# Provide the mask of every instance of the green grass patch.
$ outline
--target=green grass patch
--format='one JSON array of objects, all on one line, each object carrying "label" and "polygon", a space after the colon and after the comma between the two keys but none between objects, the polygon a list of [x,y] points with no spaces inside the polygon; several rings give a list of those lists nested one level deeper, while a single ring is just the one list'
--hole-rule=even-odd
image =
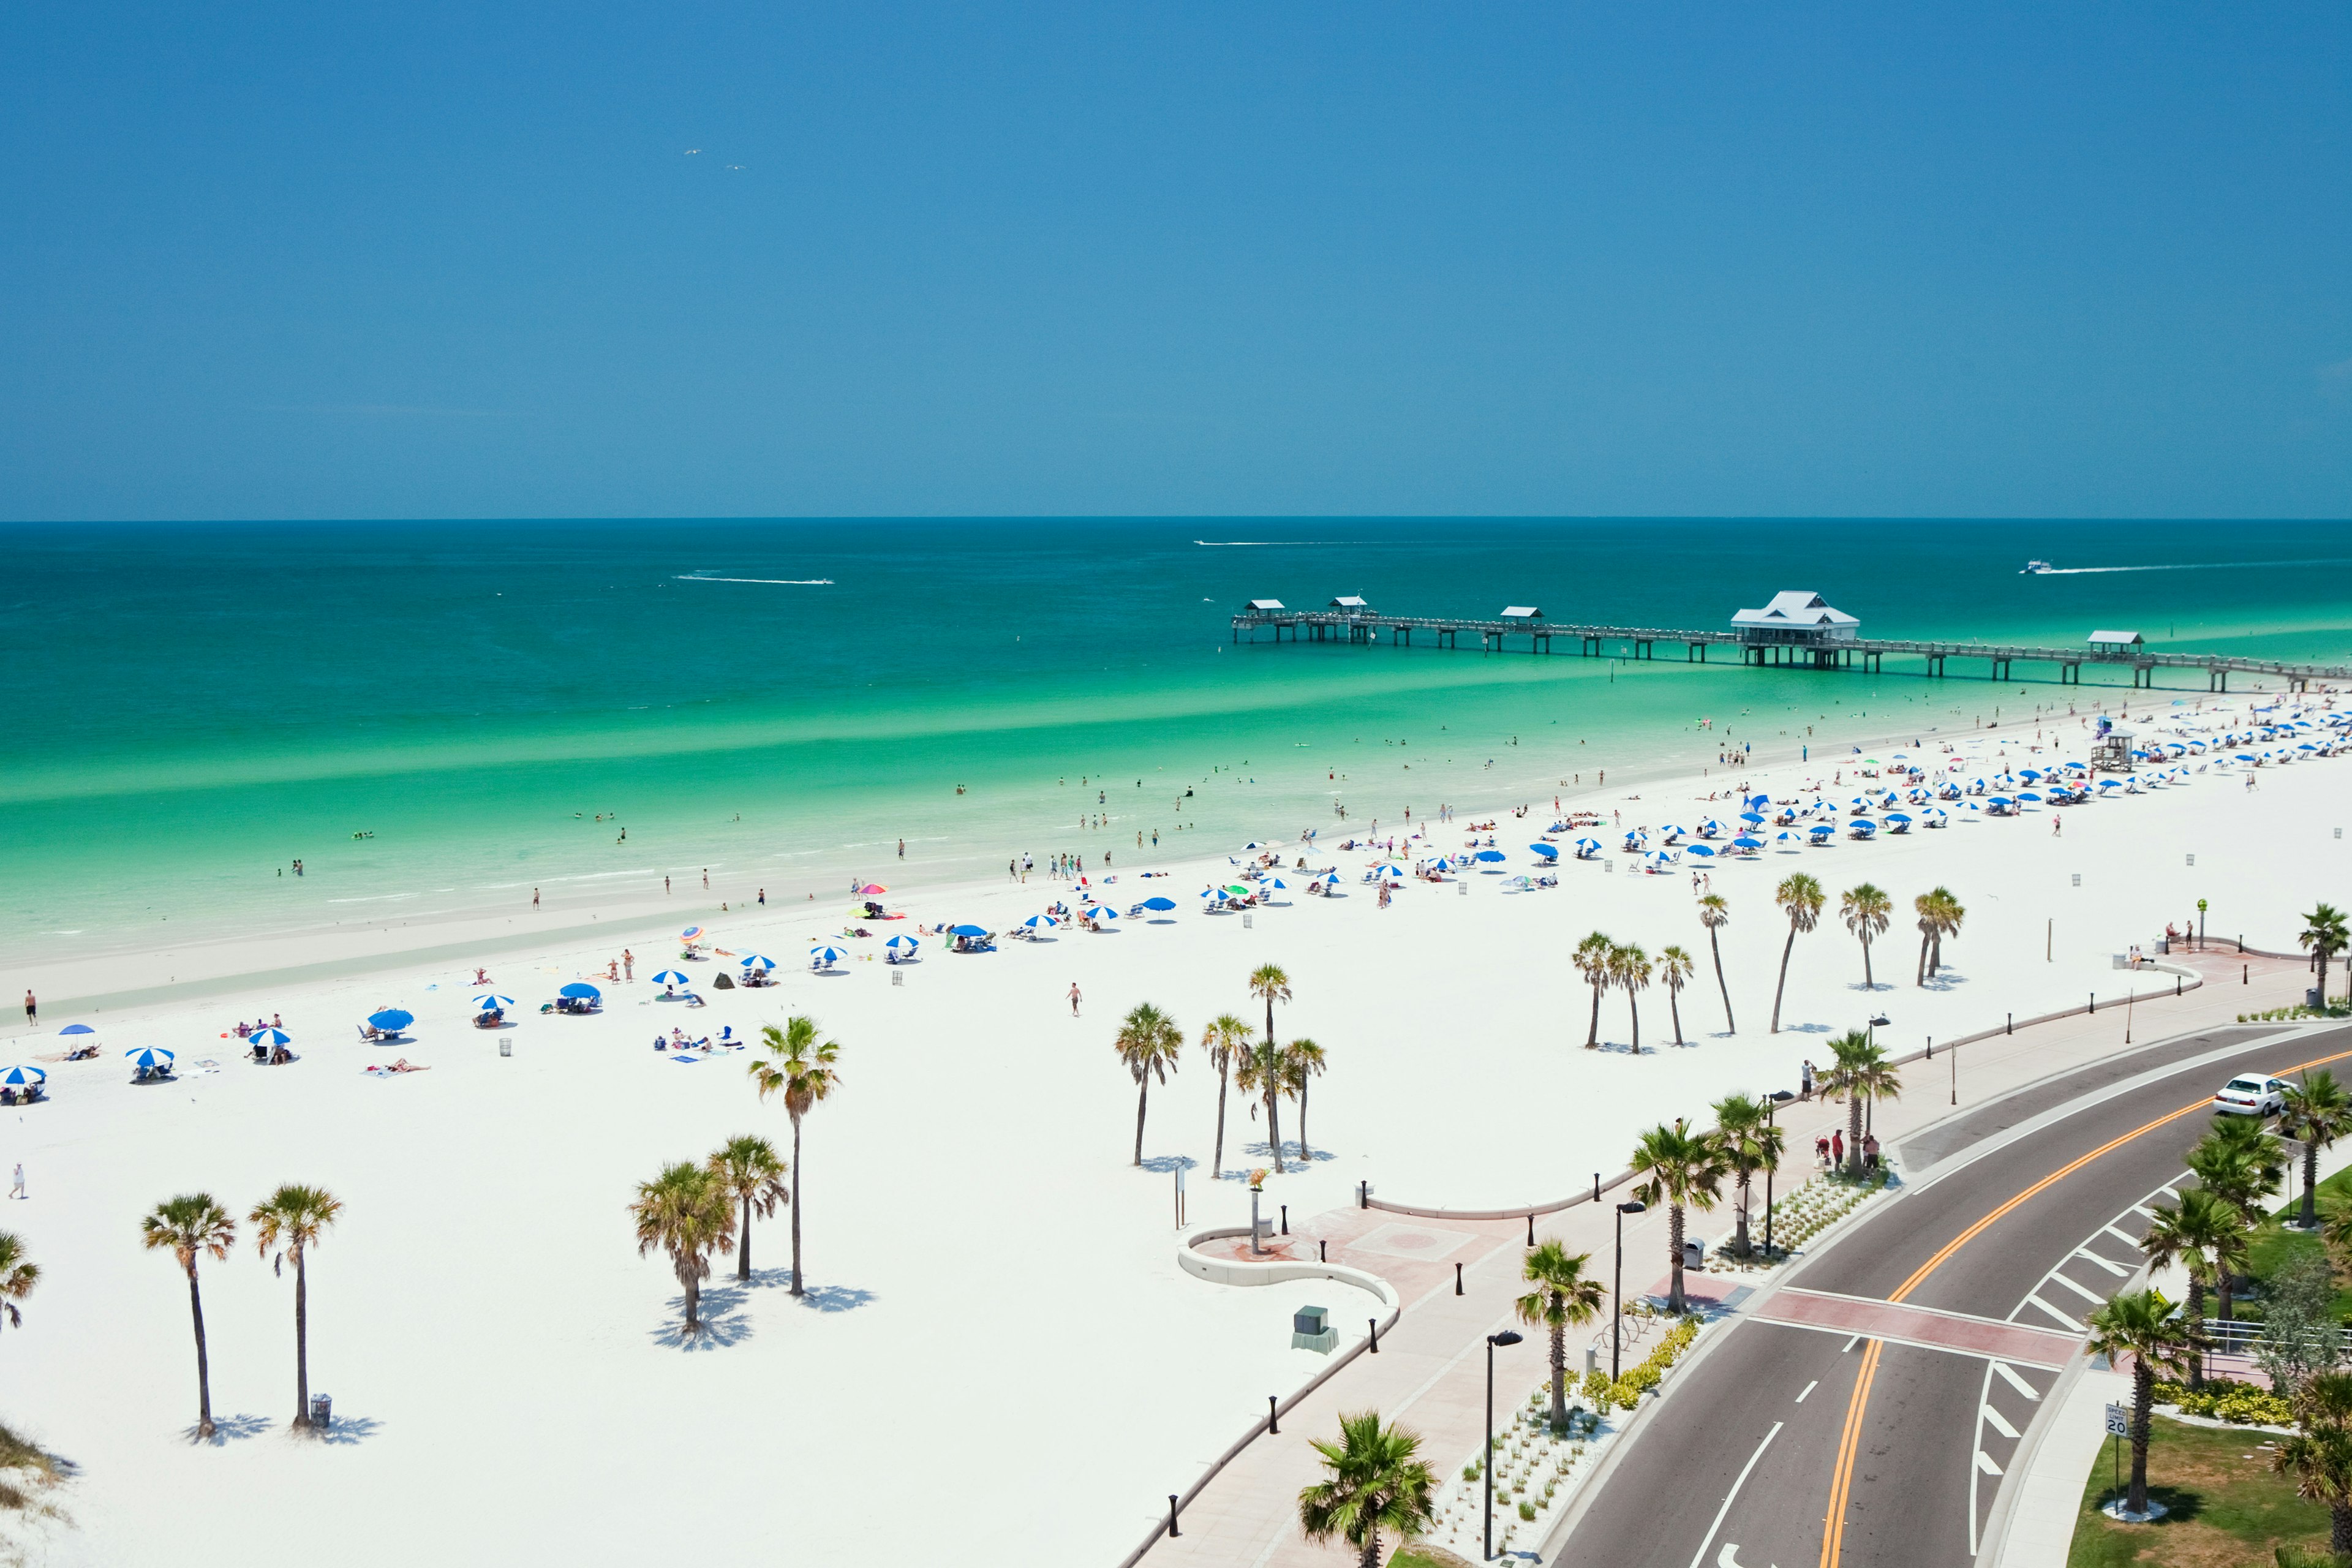
[{"label": "green grass patch", "polygon": [[1390,1561],[1390,1568],[1471,1568],[1465,1559],[1442,1548],[1428,1546],[1408,1546],[1397,1552]]},{"label": "green grass patch", "polygon": [[[2148,1468],[2149,1495],[2170,1511],[2160,1522],[2136,1526],[2116,1524],[2098,1510],[2116,1495],[2112,1438],[2093,1467],[2069,1552],[2066,1568],[2234,1568],[2257,1562],[2269,1563],[2278,1545],[2326,1549],[2331,1520],[2326,1507],[2297,1498],[2292,1479],[2271,1472],[2267,1435],[2191,1426],[2158,1417],[2153,1420]],[[2123,1480],[2128,1486],[2130,1452],[2123,1450]]]},{"label": "green grass patch", "polygon": [[[2287,1229],[2287,1222],[2300,1215],[2301,1160],[2299,1154],[2290,1167],[2288,1184],[2293,1197],[2272,1212],[2251,1235],[2248,1271],[2256,1280],[2268,1280],[2281,1266],[2301,1254],[2317,1254],[2325,1250],[2317,1235]],[[2324,1207],[2330,1196],[2352,1200],[2352,1166],[2323,1180],[2317,1187],[2318,1200]],[[2332,1310],[2339,1319],[2352,1318],[2352,1289],[2338,1290]],[[2260,1302],[2252,1302],[2245,1316],[2260,1318]]]}]

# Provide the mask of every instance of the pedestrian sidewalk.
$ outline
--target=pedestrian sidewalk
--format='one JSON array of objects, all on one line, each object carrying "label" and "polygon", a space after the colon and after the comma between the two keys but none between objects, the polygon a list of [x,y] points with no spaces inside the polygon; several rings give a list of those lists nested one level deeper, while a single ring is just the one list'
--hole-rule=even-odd
[{"label": "pedestrian sidewalk", "polygon": [[2024,1473],[2011,1479],[2019,1491],[2001,1545],[1998,1568],[2064,1568],[2092,1467],[2102,1460],[2108,1438],[2103,1413],[2108,1403],[2130,1404],[2132,1380],[2127,1373],[2087,1367],[2078,1374],[2054,1411]]},{"label": "pedestrian sidewalk", "polygon": [[[1321,1478],[1319,1459],[1307,1439],[1333,1435],[1341,1412],[1375,1411],[1420,1433],[1422,1457],[1443,1474],[1454,1472],[1479,1450],[1485,1431],[1486,1334],[1514,1324],[1526,1222],[1433,1219],[1345,1208],[1294,1225],[1293,1243],[1328,1241],[1328,1260],[1379,1274],[1397,1285],[1405,1308],[1375,1354],[1362,1354],[1283,1415],[1280,1434],[1251,1441],[1192,1500],[1181,1516],[1181,1537],[1158,1537],[1142,1557],[1149,1564],[1202,1563],[1241,1568],[1302,1568],[1338,1562],[1339,1548],[1308,1545],[1297,1527],[1297,1493]],[[2137,1044],[2234,1021],[2237,1014],[2299,1003],[2309,974],[2298,961],[2203,957],[2227,973],[2180,996],[2143,997],[2133,1008],[2072,1016],[1958,1047],[1958,1110],[2122,1050],[2127,1027]],[[1936,1061],[1905,1066],[1906,1096],[1874,1107],[1876,1135],[1887,1150],[1953,1110],[1945,1052]],[[1614,1248],[1614,1207],[1605,1200],[1537,1217],[1535,1235],[1592,1257],[1591,1275],[1608,1282]],[[1524,1344],[1495,1352],[1495,1409],[1512,1411],[1549,1373],[1545,1337],[1531,1333]],[[1780,1111],[1791,1155],[1788,1186],[1810,1171],[1813,1138],[1845,1124],[1844,1107],[1821,1100],[1787,1102]],[[1661,1209],[1626,1218],[1624,1238],[1633,1300],[1667,1260],[1667,1215]],[[1580,1376],[1585,1336],[1570,1336],[1570,1375]],[[1461,1260],[1464,1295],[1455,1296],[1452,1264]],[[1760,1238],[1762,1194],[1759,1185],[1754,1220]],[[1531,1205],[1557,1195],[1528,1193]],[[2074,1470],[2078,1490],[2089,1460]],[[1235,1412],[1237,1436],[1249,1413]],[[1607,1307],[1594,1327],[1606,1331]]]}]

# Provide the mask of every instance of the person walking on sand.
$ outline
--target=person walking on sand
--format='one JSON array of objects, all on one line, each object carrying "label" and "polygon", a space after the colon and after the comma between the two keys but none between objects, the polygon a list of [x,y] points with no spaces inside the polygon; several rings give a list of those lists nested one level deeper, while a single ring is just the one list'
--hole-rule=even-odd
[{"label": "person walking on sand", "polygon": [[634,981],[634,956],[631,951],[625,948],[622,957],[622,963],[625,981]]},{"label": "person walking on sand", "polygon": [[25,1011],[28,1025],[37,1022],[37,1004],[34,992],[28,988],[25,997]]},{"label": "person walking on sand", "polygon": [[10,1195],[12,1199],[21,1199],[26,1197],[26,1182],[23,1164],[19,1162],[15,1165],[13,1184]]},{"label": "person walking on sand", "polygon": [[540,889],[534,887],[532,894],[532,906],[535,910],[541,907]]},{"label": "person walking on sand", "polygon": [[708,868],[703,868],[702,872],[702,886],[706,891],[709,887]]},{"label": "person walking on sand", "polygon": [[757,901],[759,906],[763,908],[765,904],[765,899],[764,887],[758,889],[758,895]]},{"label": "person walking on sand", "polygon": [[665,890],[666,896],[671,892],[671,879],[667,873],[664,879]]},{"label": "person walking on sand", "polygon": [[2063,837],[2063,818],[2053,815],[2053,837]]},{"label": "person walking on sand", "polygon": [[897,852],[898,858],[905,858],[905,844],[902,837],[898,840]]},{"label": "person walking on sand", "polygon": [[1074,981],[1069,988],[1068,996],[1074,1019],[1078,1016],[1081,995],[1078,984]]}]

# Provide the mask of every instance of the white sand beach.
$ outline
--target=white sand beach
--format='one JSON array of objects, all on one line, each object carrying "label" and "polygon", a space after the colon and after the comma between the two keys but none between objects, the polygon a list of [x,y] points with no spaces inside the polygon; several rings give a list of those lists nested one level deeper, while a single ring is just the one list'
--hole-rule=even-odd
[{"label": "white sand beach", "polygon": [[[1323,1364],[1288,1342],[1290,1310],[1312,1299],[1345,1325],[1372,1310],[1325,1282],[1254,1289],[1207,1285],[1174,1265],[1173,1169],[1187,1160],[1193,1225],[1244,1223],[1245,1184],[1210,1179],[1217,1079],[1197,1048],[1150,1099],[1141,1171],[1132,1165],[1137,1090],[1109,1047],[1123,1011],[1150,1000],[1196,1036],[1215,1013],[1256,1017],[1243,980],[1260,963],[1283,964],[1295,994],[1275,1026],[1330,1053],[1307,1109],[1313,1159],[1266,1184],[1295,1219],[1347,1204],[1360,1180],[1399,1201],[1496,1207],[1560,1196],[1622,1166],[1635,1131],[1735,1090],[1794,1087],[1801,1061],[1877,1012],[1896,1051],[2171,980],[2112,965],[2210,904],[2209,934],[2291,952],[2299,912],[2341,883],[2346,763],[2284,739],[2259,769],[2199,751],[2086,805],[1994,818],[1948,801],[1949,826],[1683,863],[1651,876],[1617,846],[1622,828],[1736,819],[1723,773],[1561,800],[1611,820],[1601,858],[1561,862],[1557,888],[1510,892],[1504,874],[1404,883],[1385,910],[1361,875],[1381,857],[1286,837],[1283,861],[1339,868],[1337,897],[1289,893],[1244,917],[1204,911],[1196,894],[1238,857],[1122,866],[1096,888],[1119,911],[1164,889],[1178,910],[960,955],[928,935],[914,964],[873,962],[885,936],[950,921],[1003,932],[1073,887],[1040,877],[917,895],[831,973],[806,970],[807,948],[843,931],[845,902],[709,918],[716,948],[775,957],[781,984],[669,1003],[647,977],[678,957],[634,907],[524,950],[495,921],[434,932],[430,956],[372,961],[362,946],[290,940],[207,954],[206,973],[344,970],[196,996],[119,997],[9,1033],[0,1061],[37,1061],[69,1021],[96,1024],[106,1047],[95,1060],[48,1063],[48,1100],[0,1112],[0,1170],[22,1163],[28,1192],[5,1214],[46,1275],[1,1346],[16,1424],[76,1468],[29,1556],[52,1564],[641,1561],[751,1549],[840,1563],[953,1537],[977,1563],[1114,1563],[1246,1420]],[[784,1217],[756,1224],[751,1288],[719,1258],[703,1299],[709,1331],[681,1340],[677,1285],[663,1258],[637,1256],[625,1209],[637,1182],[747,1131],[790,1142],[783,1109],[755,1098],[742,1051],[685,1060],[650,1047],[656,1032],[744,1036],[804,1013],[841,1045],[842,1089],[806,1119],[803,1178],[808,1298],[788,1296]],[[197,1444],[189,1299],[169,1257],[140,1248],[139,1218],[163,1197],[201,1188],[236,1214],[291,1180],[331,1187],[346,1210],[310,1263],[311,1386],[334,1396],[332,1441],[293,1442],[292,1285],[250,1246],[201,1266],[219,1443]],[[1623,996],[1603,999],[1601,1050],[1582,1049],[1591,1002],[1569,952],[1591,931],[1696,956],[1676,1046],[1665,992],[1642,994],[1638,1055]],[[2041,749],[2022,728],[1903,748],[1935,778],[1974,779],[2085,754],[2090,732],[2069,722]],[[1462,852],[1490,815],[1507,874],[1533,873],[1552,803],[1465,805],[1395,858]],[[1779,1034],[1767,1031],[1787,930],[1771,889],[1793,869],[1818,877],[1831,897],[1820,931],[1796,939]],[[1969,911],[1936,982],[1918,986],[1911,898],[1942,884]],[[1744,776],[1774,801],[1860,795],[1855,755]],[[1867,879],[1895,902],[1865,992],[1861,948],[1834,919],[1839,892]],[[45,994],[135,993],[167,978],[123,963],[31,975]],[[1738,1030],[1728,1032],[1691,884],[1696,868],[1731,907],[1720,952]],[[263,1068],[224,1029],[279,1014],[300,1059]],[[1268,1163],[1264,1127],[1237,1095],[1228,1103],[1227,1173]],[[504,1031],[469,1026],[475,965],[525,1006]],[[541,1016],[538,1004],[583,976],[604,991],[598,1016]],[[386,1004],[417,1015],[403,1041],[362,1044],[356,1021]],[[134,1084],[121,1052],[144,1045],[177,1052],[175,1078]],[[2216,730],[2252,722],[2245,699],[2165,716]],[[636,952],[635,984],[602,979],[625,941]],[[361,1069],[399,1057],[431,1070],[385,1078]]]}]

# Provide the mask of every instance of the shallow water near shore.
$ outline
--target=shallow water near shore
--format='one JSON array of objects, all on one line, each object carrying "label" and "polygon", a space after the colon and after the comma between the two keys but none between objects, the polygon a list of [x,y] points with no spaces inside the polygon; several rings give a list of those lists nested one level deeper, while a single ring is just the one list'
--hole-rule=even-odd
[{"label": "shallow water near shore", "polygon": [[[2074,690],[2030,668],[1998,689],[1970,670],[1931,683],[1893,659],[1881,676],[1687,664],[1675,647],[1655,661],[1229,640],[1228,616],[1251,596],[1311,606],[1347,592],[1399,613],[1491,615],[1506,602],[1540,605],[1551,618],[1712,627],[1784,586],[1816,588],[1876,634],[2078,645],[2094,626],[2134,627],[2155,647],[2332,661],[2352,658],[2352,530],[2341,525],[1857,521],[856,520],[15,527],[1,531],[15,570],[0,627],[18,719],[0,794],[0,951],[16,957],[190,938],[520,903],[586,903],[712,875],[712,897],[798,899],[863,875],[898,885],[979,877],[1016,853],[1126,856],[1299,831],[1457,804],[1487,806],[1708,763],[1727,742],[1777,760],[1815,737],[1959,727],[2069,702],[2193,700],[2203,691]],[[2061,573],[2018,574],[2037,555]]]}]

